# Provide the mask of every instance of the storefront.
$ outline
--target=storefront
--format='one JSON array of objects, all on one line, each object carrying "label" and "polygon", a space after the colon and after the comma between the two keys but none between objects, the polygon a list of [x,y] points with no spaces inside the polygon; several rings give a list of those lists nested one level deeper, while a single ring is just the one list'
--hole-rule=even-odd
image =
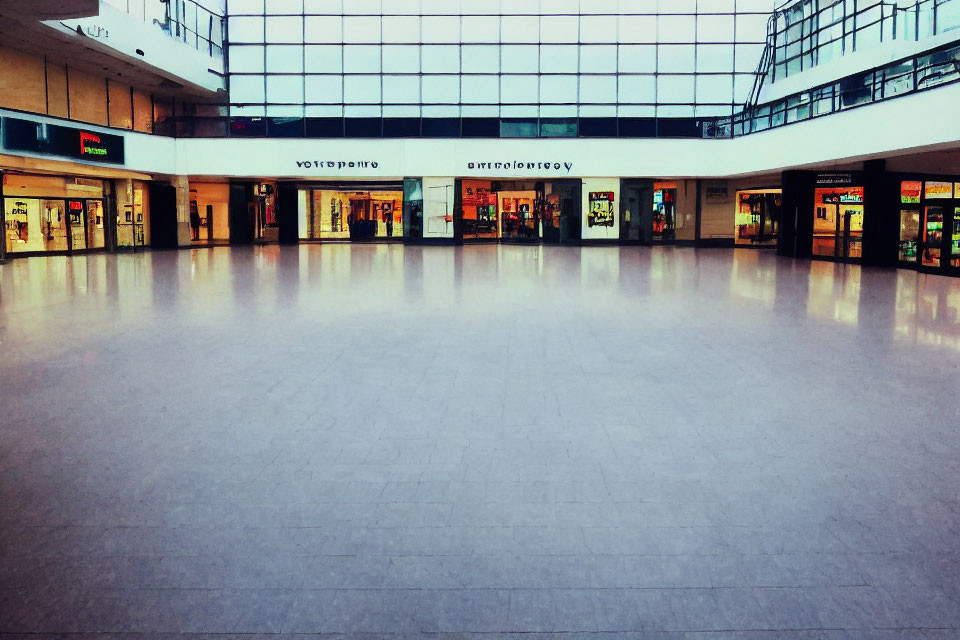
[{"label": "storefront", "polygon": [[391,241],[404,239],[404,182],[358,182],[354,184],[346,183],[319,183],[299,186],[298,228],[300,241]]},{"label": "storefront", "polygon": [[622,179],[620,183],[619,228],[618,237],[623,244],[672,244],[679,241],[693,243],[696,239],[696,180],[639,179]]},{"label": "storefront", "polygon": [[750,189],[736,192],[735,231],[735,246],[742,247],[776,247],[782,208],[782,193],[780,189]]},{"label": "storefront", "polygon": [[457,181],[462,238],[465,242],[480,241],[568,243],[579,240],[580,196],[580,180],[535,181],[525,180],[485,180],[463,179]]},{"label": "storefront", "polygon": [[899,215],[899,235],[898,260],[901,266],[954,275],[960,274],[960,180],[940,177],[919,176],[900,176],[899,200],[896,204]]},{"label": "storefront", "polygon": [[103,180],[86,178],[5,173],[3,189],[4,236],[5,252],[11,256],[78,252],[104,249],[107,245],[108,234],[105,198],[108,192]]},{"label": "storefront", "polygon": [[818,176],[814,193],[814,206],[811,212],[813,227],[811,256],[843,262],[859,262],[863,256],[864,222],[864,183],[854,174],[823,174]]}]

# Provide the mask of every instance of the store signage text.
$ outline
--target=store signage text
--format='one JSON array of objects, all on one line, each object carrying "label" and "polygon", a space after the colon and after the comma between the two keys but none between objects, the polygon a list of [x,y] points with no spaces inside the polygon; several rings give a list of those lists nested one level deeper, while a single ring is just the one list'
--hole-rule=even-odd
[{"label": "store signage text", "polygon": [[319,169],[323,168],[336,169],[352,169],[367,168],[376,169],[380,166],[378,161],[333,161],[311,160],[305,161],[296,161],[298,167],[302,169]]},{"label": "store signage text", "polygon": [[83,31],[90,37],[95,38],[109,39],[109,30],[99,25],[88,25],[85,27],[83,27]]},{"label": "store signage text", "polygon": [[513,161],[507,161],[503,162],[468,162],[467,165],[468,170],[512,170],[550,170],[559,171],[564,168],[568,174],[572,171],[573,166],[573,162],[553,162],[547,161],[535,162]]},{"label": "store signage text", "polygon": [[2,132],[2,146],[8,150],[29,152],[106,163],[123,164],[125,160],[125,141],[122,136],[105,133],[96,133],[81,129],[17,118],[3,117],[0,121]]},{"label": "store signage text", "polygon": [[85,155],[104,156],[108,155],[108,151],[102,144],[102,139],[98,135],[81,131],[80,136],[80,151],[81,155]]},{"label": "store signage text", "polygon": [[853,180],[853,175],[848,173],[828,173],[824,174],[817,174],[816,183],[820,185],[833,185],[852,184]]}]

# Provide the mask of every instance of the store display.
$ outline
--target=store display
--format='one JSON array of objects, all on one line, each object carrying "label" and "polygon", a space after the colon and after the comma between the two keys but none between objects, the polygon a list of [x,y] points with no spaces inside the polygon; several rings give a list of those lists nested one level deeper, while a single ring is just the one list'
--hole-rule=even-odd
[{"label": "store display", "polygon": [[[340,239],[361,240],[379,238],[401,238],[403,233],[403,191],[360,190],[351,191],[316,189],[312,191],[312,206],[307,220],[306,239],[320,239],[331,240]],[[266,220],[275,219],[273,206],[268,201]]]},{"label": "store display", "polygon": [[899,254],[899,260],[906,262],[915,262],[917,257],[920,223],[920,215],[918,210],[907,209],[909,210],[901,210],[900,215],[901,220],[900,229]]},{"label": "store display", "polygon": [[735,214],[735,241],[737,245],[776,245],[782,202],[782,195],[780,190],[752,190],[737,192],[737,208]]},{"label": "store display", "polygon": [[903,181],[901,184],[901,204],[918,204],[921,202],[922,182],[918,181]]},{"label": "store display", "polygon": [[922,231],[922,255],[921,264],[925,266],[937,267],[941,265],[944,219],[944,209],[940,206],[927,206],[924,213],[924,225]]},{"label": "store display", "polygon": [[838,187],[820,188],[815,190],[815,202],[812,252],[814,256],[828,257],[840,260],[858,260],[862,255],[864,200],[864,187],[852,186],[850,187]]},{"label": "store display", "polygon": [[614,207],[615,199],[615,194],[612,192],[589,192],[589,210],[587,218],[588,227],[613,227],[615,224],[615,211]]}]

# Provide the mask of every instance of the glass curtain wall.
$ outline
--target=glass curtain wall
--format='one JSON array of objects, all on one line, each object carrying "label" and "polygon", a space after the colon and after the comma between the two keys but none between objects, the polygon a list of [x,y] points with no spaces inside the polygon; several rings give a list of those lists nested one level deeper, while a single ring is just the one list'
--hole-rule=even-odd
[{"label": "glass curtain wall", "polygon": [[280,0],[228,0],[228,24],[231,114],[233,135],[400,136],[556,137],[583,135],[699,135],[696,118],[730,117],[747,98],[763,49],[774,0],[596,0]]}]

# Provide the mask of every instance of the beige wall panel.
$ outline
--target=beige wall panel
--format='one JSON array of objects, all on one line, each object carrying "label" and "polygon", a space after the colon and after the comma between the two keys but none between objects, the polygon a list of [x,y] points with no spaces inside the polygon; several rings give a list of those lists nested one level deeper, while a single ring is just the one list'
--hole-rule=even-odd
[{"label": "beige wall panel", "polygon": [[43,61],[42,57],[26,53],[7,47],[0,46],[0,107],[14,109],[36,113],[46,113],[46,90]]},{"label": "beige wall panel", "polygon": [[104,78],[90,75],[71,68],[68,73],[70,104],[70,119],[102,125],[108,125],[107,107],[106,82]]},{"label": "beige wall panel", "polygon": [[153,129],[153,116],[151,95],[135,89],[133,97],[134,118],[133,127],[137,131],[148,133],[152,133]]},{"label": "beige wall panel", "polygon": [[48,62],[46,67],[47,75],[47,98],[49,105],[49,115],[66,118],[68,117],[67,80],[66,70],[65,65]]},{"label": "beige wall panel", "polygon": [[110,126],[115,127],[129,129],[133,129],[132,110],[132,103],[130,89],[129,85],[113,81],[109,81],[109,98]]}]

